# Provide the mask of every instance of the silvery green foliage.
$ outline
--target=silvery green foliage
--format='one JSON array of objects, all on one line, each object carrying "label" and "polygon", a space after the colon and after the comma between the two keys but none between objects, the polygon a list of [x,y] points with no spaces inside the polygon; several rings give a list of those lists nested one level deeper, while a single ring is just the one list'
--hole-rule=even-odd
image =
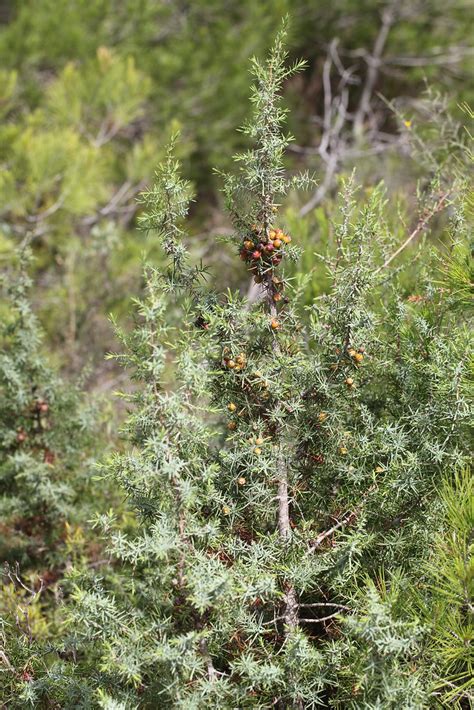
[{"label": "silvery green foliage", "polygon": [[368,581],[360,596],[354,600],[358,607],[357,615],[345,619],[345,631],[350,644],[348,655],[350,662],[346,669],[347,675],[353,682],[345,702],[347,707],[360,708],[406,708],[415,709],[429,707],[427,669],[415,661],[421,650],[425,629],[417,618],[408,619],[404,606],[408,599],[406,580],[395,574],[388,585],[383,577]]},{"label": "silvery green foliage", "polygon": [[[182,241],[189,190],[170,151],[153,187],[144,194],[143,228],[157,233],[170,260],[165,273],[147,267],[147,296],[136,304],[136,328],[120,335],[124,348],[119,357],[138,385],[129,396],[131,411],[124,433],[128,442],[103,465],[103,474],[120,484],[135,518],[121,527],[112,512],[97,517],[116,562],[113,576],[105,581],[76,573],[69,641],[76,663],[57,665],[48,693],[72,707],[60,686],[75,676],[101,707],[199,708],[428,707],[432,673],[411,672],[425,629],[400,606],[396,569],[403,566],[408,579],[415,579],[437,523],[437,485],[444,472],[462,464],[468,449],[464,337],[442,291],[428,281],[410,301],[402,297],[380,268],[390,244],[384,219],[385,198],[382,185],[364,201],[349,180],[341,195],[341,218],[335,225],[337,251],[326,260],[332,288],[301,318],[297,310],[298,290],[285,280],[279,261],[298,256],[277,216],[278,201],[290,187],[281,164],[287,140],[281,133],[284,116],[277,93],[287,74],[281,36],[266,64],[255,63],[254,119],[245,129],[255,140],[255,148],[237,158],[238,174],[225,178],[225,193],[236,233],[232,241],[262,288],[262,298],[251,305],[238,293],[214,293],[206,286],[206,270],[192,265]],[[289,589],[294,597],[296,620],[288,624]],[[375,585],[382,567],[387,571],[383,595]],[[271,232],[279,245],[268,250]]]},{"label": "silvery green foliage", "polygon": [[[18,702],[20,707],[32,706],[43,690],[44,659],[51,651],[47,638],[54,628],[56,607],[53,593],[41,594],[49,583],[52,587],[67,563],[69,552],[66,544],[67,530],[85,523],[92,510],[89,484],[94,447],[92,429],[95,411],[85,403],[81,387],[64,382],[51,365],[44,348],[42,330],[30,304],[31,286],[28,270],[30,263],[29,250],[25,249],[19,255],[19,268],[5,275],[1,302],[0,351],[0,555],[3,576],[0,581],[0,683],[2,700],[8,705]],[[38,688],[30,682],[33,667],[40,676]]]},{"label": "silvery green foliage", "polygon": [[[0,512],[4,526],[0,534],[0,547],[3,560],[27,564],[38,555],[44,559],[46,549],[53,560],[61,528],[67,516],[71,516],[77,496],[83,492],[91,462],[91,439],[92,409],[84,405],[79,387],[66,385],[51,367],[43,350],[42,332],[29,300],[31,285],[27,272],[29,258],[27,249],[20,256],[20,266],[17,272],[6,275],[4,281],[3,319],[0,328]],[[52,560],[43,559],[44,565]]]}]

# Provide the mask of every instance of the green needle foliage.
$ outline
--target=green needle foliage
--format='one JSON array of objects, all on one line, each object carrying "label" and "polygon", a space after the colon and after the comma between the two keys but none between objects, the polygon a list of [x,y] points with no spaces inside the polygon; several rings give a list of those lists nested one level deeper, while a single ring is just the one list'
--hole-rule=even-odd
[{"label": "green needle foliage", "polygon": [[296,311],[301,290],[285,278],[282,265],[300,254],[277,214],[281,199],[292,187],[310,184],[307,176],[288,181],[281,164],[288,139],[282,133],[285,114],[278,101],[282,83],[290,73],[281,33],[264,65],[254,60],[253,119],[244,127],[255,147],[236,157],[236,174],[224,177],[224,191],[235,234],[229,239],[261,291],[253,304],[237,293],[209,289],[206,269],[190,262],[183,225],[191,194],[170,148],[151,189],[143,194],[143,229],[157,234],[169,261],[165,271],[146,267],[147,295],[136,304],[135,328],[119,335],[125,348],[116,358],[129,369],[137,386],[127,397],[131,411],[124,432],[128,443],[102,466],[103,475],[120,485],[135,516],[125,528],[112,511],[97,518],[116,563],[107,579],[77,570],[71,578],[70,623],[60,656],[43,675],[24,683],[21,697],[35,706],[46,700],[61,707],[156,708],[414,708],[430,707],[433,675],[414,665],[424,627],[403,606],[404,578],[416,580],[440,524],[438,486],[445,473],[461,467],[468,455],[465,338],[444,291],[427,279],[412,298],[403,301],[384,271],[390,241],[384,217],[386,202],[382,185],[365,202],[348,180],[340,197],[341,219],[336,223],[337,252],[326,260],[330,290],[310,306],[305,320]]},{"label": "green needle foliage", "polygon": [[92,431],[94,411],[86,402],[80,387],[65,384],[49,363],[44,348],[41,327],[31,308],[31,282],[27,272],[32,262],[27,248],[20,255],[19,266],[3,279],[4,292],[1,303],[0,354],[0,557],[3,568],[0,583],[0,684],[2,701],[8,703],[17,696],[18,684],[28,683],[35,663],[43,670],[46,644],[59,633],[58,584],[71,560],[75,534],[79,533],[77,544],[82,538],[81,526],[92,512],[92,498],[89,486],[94,447]]},{"label": "green needle foliage", "polygon": [[[346,174],[359,165],[358,181],[371,187],[386,174],[394,226],[400,224],[395,202],[410,198],[422,169],[405,142],[410,133],[428,134],[440,153],[446,144],[445,137],[432,136],[431,116],[439,117],[439,108],[423,110],[425,81],[449,96],[452,110],[460,101],[472,102],[473,88],[469,42],[471,19],[464,0],[385,1],[349,0],[315,4],[314,0],[196,0],[187,3],[164,0],[42,0],[4,1],[0,10],[0,258],[13,260],[16,246],[29,233],[35,254],[37,311],[52,346],[68,373],[79,373],[86,364],[92,367],[91,385],[104,392],[118,374],[111,362],[104,366],[103,355],[112,348],[107,316],[112,311],[122,323],[129,294],[140,294],[140,260],[144,242],[136,234],[136,196],[150,180],[171,133],[182,125],[179,153],[185,175],[193,181],[199,199],[190,219],[190,250],[198,259],[203,253],[221,285],[241,286],[242,273],[221,259],[205,234],[222,224],[221,202],[213,166],[229,171],[234,153],[249,146],[248,136],[235,130],[247,113],[248,57],[265,54],[285,13],[292,17],[291,53],[308,59],[304,73],[285,83],[284,91],[294,109],[289,122],[298,139],[297,152],[286,156],[288,166],[296,161],[321,172],[320,181],[329,187],[323,204],[305,220],[296,219],[291,233],[309,245],[302,269],[313,268],[314,239],[325,238],[328,214],[333,210],[336,180],[329,176],[336,163],[336,174]],[[357,125],[355,147],[351,120],[367,92],[372,96],[364,126]],[[408,131],[387,106],[395,107],[414,123]],[[323,290],[322,275],[308,289],[308,301]],[[373,51],[383,50],[380,58],[370,59]],[[325,57],[330,65],[321,81]],[[327,121],[334,110],[332,131]]]},{"label": "green needle foliage", "polygon": [[2,560],[14,560],[22,565],[40,561],[46,566],[54,565],[64,531],[65,520],[73,513],[78,495],[84,494],[87,481],[87,468],[91,461],[92,425],[92,409],[84,404],[83,396],[78,387],[68,386],[60,380],[49,364],[43,348],[41,327],[30,305],[31,282],[27,272],[29,258],[27,251],[21,255],[20,266],[4,283],[6,299],[2,304],[2,320],[0,336],[0,507],[2,522],[0,546]]},{"label": "green needle foliage", "polygon": [[429,633],[429,640],[427,645],[428,659],[434,670],[434,685],[436,696],[444,706],[458,708],[469,707],[474,699],[474,662],[472,644],[474,633],[473,605],[474,585],[473,541],[474,537],[474,502],[473,479],[470,471],[466,469],[447,479],[443,483],[441,498],[443,506],[443,532],[437,534],[429,561],[427,578],[428,594],[422,609],[421,617]]}]

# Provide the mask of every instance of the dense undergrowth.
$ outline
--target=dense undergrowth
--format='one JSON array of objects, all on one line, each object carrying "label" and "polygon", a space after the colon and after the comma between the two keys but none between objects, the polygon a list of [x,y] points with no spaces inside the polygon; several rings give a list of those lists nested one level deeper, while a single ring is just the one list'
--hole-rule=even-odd
[{"label": "dense undergrowth", "polygon": [[[0,602],[0,696],[5,707],[86,708],[404,708],[469,707],[472,702],[472,481],[468,467],[472,444],[472,156],[468,32],[463,3],[333,3],[318,8],[301,0],[260,3],[117,3],[98,0],[92,3],[46,2],[6,6],[0,37],[1,149],[0,255],[4,277],[0,313],[0,553],[4,566]],[[287,53],[278,26],[288,10],[292,19]],[[251,60],[253,82],[249,106],[249,58],[256,53],[267,61]]]}]

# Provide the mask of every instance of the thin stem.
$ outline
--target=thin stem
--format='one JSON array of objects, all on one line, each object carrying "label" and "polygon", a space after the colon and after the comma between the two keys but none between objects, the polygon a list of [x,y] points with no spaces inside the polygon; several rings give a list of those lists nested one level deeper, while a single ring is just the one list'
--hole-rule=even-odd
[{"label": "thin stem", "polygon": [[335,613],[328,615],[327,616],[315,619],[307,618],[300,618],[299,620],[300,622],[309,623],[320,623],[329,620],[338,616],[339,612],[335,612]]},{"label": "thin stem", "polygon": [[356,138],[361,136],[364,120],[369,110],[371,98],[377,81],[383,53],[389,33],[394,21],[394,13],[395,1],[384,11],[382,17],[382,23],[374,44],[373,53],[367,57],[368,69],[364,86],[357,111],[354,120],[353,129],[353,133]]},{"label": "thin stem", "polygon": [[425,228],[432,218],[446,207],[446,202],[451,192],[450,190],[441,195],[431,210],[422,216],[415,228],[408,237],[402,244],[379,268],[375,270],[374,274],[377,274],[388,266]]},{"label": "thin stem", "polygon": [[309,548],[309,552],[313,552],[321,545],[323,541],[337,530],[346,524],[350,523],[355,518],[370,494],[372,492],[378,487],[374,483],[364,494],[359,504],[355,509],[344,514],[340,520],[337,523],[327,530],[320,534]]},{"label": "thin stem", "polygon": [[[288,482],[288,473],[285,459],[280,447],[277,463],[278,477],[278,503],[277,520],[278,530],[281,540],[285,542],[291,537]],[[265,233],[268,238],[275,200],[271,176],[271,159],[270,150],[264,143],[260,167],[262,176],[261,209],[261,214]],[[285,609],[284,616],[285,624],[288,630],[293,629],[298,625],[298,604],[295,590],[292,584],[287,583],[285,591]],[[273,269],[268,271],[265,281],[266,298],[268,311],[272,318],[276,318],[278,314],[274,296],[277,290],[272,278]],[[274,96],[270,105],[266,107],[266,130],[268,134],[273,135],[277,129],[271,118],[274,106]],[[272,346],[274,352],[277,356],[280,351],[277,335],[275,333]],[[269,70],[269,85],[273,83],[273,71],[270,63]]]},{"label": "thin stem", "polygon": [[298,606],[302,608],[323,607],[332,607],[350,611],[350,607],[341,604],[326,602],[319,602],[315,603],[300,603]]}]

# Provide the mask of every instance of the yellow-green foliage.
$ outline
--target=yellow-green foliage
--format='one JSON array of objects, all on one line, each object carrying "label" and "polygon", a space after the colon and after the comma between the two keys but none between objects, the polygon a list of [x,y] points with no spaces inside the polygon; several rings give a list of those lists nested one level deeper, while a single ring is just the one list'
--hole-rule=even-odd
[{"label": "yellow-green foliage", "polygon": [[[31,590],[8,582],[0,586],[0,616],[4,622],[12,627],[16,627],[19,633],[42,640],[48,637],[52,624],[51,609],[45,610],[41,595],[32,593]],[[34,587],[40,588],[40,579],[32,577],[25,579],[25,586],[30,583]]]},{"label": "yellow-green foliage", "polygon": [[[9,188],[4,196],[2,209],[16,219],[21,218],[27,221],[30,215],[37,222],[55,214],[54,221],[58,227],[70,217],[92,214],[111,194],[116,159],[115,152],[106,147],[109,142],[134,121],[138,120],[142,115],[150,84],[148,79],[137,70],[132,59],[117,57],[106,48],[100,48],[93,60],[81,66],[69,63],[47,88],[44,103],[17,126],[15,139],[10,141],[10,150],[5,156],[4,184]],[[11,76],[6,88],[11,94],[13,81]]]},{"label": "yellow-green foliage", "polygon": [[440,693],[445,706],[456,707],[468,707],[462,703],[472,702],[474,698],[474,653],[472,647],[474,636],[473,602],[474,592],[474,480],[469,469],[455,473],[454,479],[447,479],[441,493],[445,516],[443,530],[435,539],[429,569],[429,590],[431,599],[425,608],[425,621],[430,627],[429,653],[436,666],[436,691]]}]

